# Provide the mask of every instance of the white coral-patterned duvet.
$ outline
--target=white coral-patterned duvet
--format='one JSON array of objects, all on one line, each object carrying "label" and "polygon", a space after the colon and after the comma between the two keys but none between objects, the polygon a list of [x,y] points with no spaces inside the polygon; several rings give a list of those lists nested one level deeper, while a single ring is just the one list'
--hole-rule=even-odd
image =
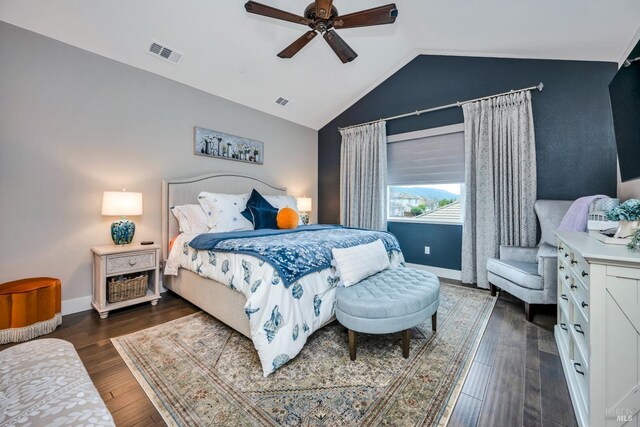
[{"label": "white coral-patterned duvet", "polygon": [[[333,317],[335,309],[335,289],[339,280],[333,267],[306,275],[287,288],[284,287],[282,281],[273,267],[264,261],[249,255],[211,251],[197,250],[190,247],[189,242],[198,235],[182,234],[176,238],[165,267],[164,275],[176,275],[179,268],[185,268],[205,277],[220,282],[245,295],[246,299],[245,312],[249,318],[252,339],[262,365],[264,376],[268,375],[296,356],[301,350],[309,335],[325,324]],[[393,252],[390,259],[392,267],[398,266],[403,260],[402,253]]]}]

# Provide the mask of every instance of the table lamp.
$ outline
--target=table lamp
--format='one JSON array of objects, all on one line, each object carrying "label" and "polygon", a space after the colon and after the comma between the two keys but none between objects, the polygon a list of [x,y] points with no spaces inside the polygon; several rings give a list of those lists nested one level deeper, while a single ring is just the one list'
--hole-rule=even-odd
[{"label": "table lamp", "polygon": [[131,221],[127,220],[124,216],[137,216],[142,215],[143,211],[142,198],[142,193],[136,192],[127,192],[124,188],[122,192],[112,191],[105,191],[103,195],[102,216],[120,216],[120,220],[114,221],[111,225],[111,236],[115,245],[123,245],[131,243],[135,232],[135,224]]},{"label": "table lamp", "polygon": [[302,220],[305,225],[308,225],[309,221],[309,213],[312,209],[312,199],[307,197],[301,197],[297,199],[297,206],[298,210],[301,214],[300,215]]}]

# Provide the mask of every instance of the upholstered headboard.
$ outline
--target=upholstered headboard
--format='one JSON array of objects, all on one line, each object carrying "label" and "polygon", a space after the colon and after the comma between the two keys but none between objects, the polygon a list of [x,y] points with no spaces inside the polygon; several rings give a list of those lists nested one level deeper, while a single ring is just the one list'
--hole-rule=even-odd
[{"label": "upholstered headboard", "polygon": [[198,194],[202,191],[231,194],[250,193],[254,188],[263,195],[286,195],[286,189],[275,186],[253,177],[231,173],[213,173],[192,178],[169,180],[163,180],[162,185],[162,237],[163,259],[167,259],[169,252],[169,243],[171,239],[179,234],[178,222],[170,211],[170,207],[178,205],[198,203]]}]

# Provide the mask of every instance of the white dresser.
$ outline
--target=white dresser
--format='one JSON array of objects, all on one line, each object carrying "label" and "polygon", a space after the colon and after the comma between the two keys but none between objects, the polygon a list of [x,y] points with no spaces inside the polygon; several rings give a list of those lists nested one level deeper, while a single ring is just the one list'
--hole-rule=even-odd
[{"label": "white dresser", "polygon": [[640,390],[640,254],[630,251],[624,246],[606,245],[583,233],[558,232],[558,322],[554,332],[571,398],[579,425],[596,427],[607,426],[639,426]]}]

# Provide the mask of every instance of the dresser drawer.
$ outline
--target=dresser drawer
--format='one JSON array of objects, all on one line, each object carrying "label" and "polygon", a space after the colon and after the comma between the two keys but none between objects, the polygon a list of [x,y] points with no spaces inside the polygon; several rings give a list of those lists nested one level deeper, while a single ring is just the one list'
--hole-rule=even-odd
[{"label": "dresser drawer", "polygon": [[566,351],[569,351],[570,347],[569,343],[571,339],[569,329],[571,326],[567,319],[568,313],[561,309],[560,313],[561,313],[559,322],[558,324],[560,328],[559,335],[560,339],[564,345]]},{"label": "dresser drawer", "polygon": [[584,363],[583,364],[586,370],[588,368],[589,348],[589,324],[580,311],[574,307],[573,314],[573,321],[570,326],[570,332],[574,339],[575,344],[577,348],[576,348],[574,353],[579,353]]},{"label": "dresser drawer", "polygon": [[582,316],[586,319],[587,323],[590,320],[589,293],[587,289],[583,283],[573,275],[571,277],[570,293],[573,298],[573,301],[577,311],[581,312]]},{"label": "dresser drawer", "polygon": [[571,251],[570,256],[569,263],[571,269],[575,274],[585,285],[588,289],[590,282],[590,268],[588,262],[583,258],[575,252]]},{"label": "dresser drawer", "polygon": [[589,412],[589,393],[590,395],[589,386],[589,371],[584,361],[578,352],[574,352],[574,358],[570,360],[572,372],[576,380],[577,390],[579,395],[580,403],[587,413]]},{"label": "dresser drawer", "polygon": [[570,306],[569,307],[570,301],[570,290],[569,286],[566,281],[563,274],[559,274],[558,287],[558,303],[563,311],[569,316],[571,315]]},{"label": "dresser drawer", "polygon": [[156,265],[155,252],[144,252],[140,253],[123,255],[113,255],[107,256],[106,263],[106,274],[115,274],[135,270],[148,268],[149,269],[155,268]]}]

